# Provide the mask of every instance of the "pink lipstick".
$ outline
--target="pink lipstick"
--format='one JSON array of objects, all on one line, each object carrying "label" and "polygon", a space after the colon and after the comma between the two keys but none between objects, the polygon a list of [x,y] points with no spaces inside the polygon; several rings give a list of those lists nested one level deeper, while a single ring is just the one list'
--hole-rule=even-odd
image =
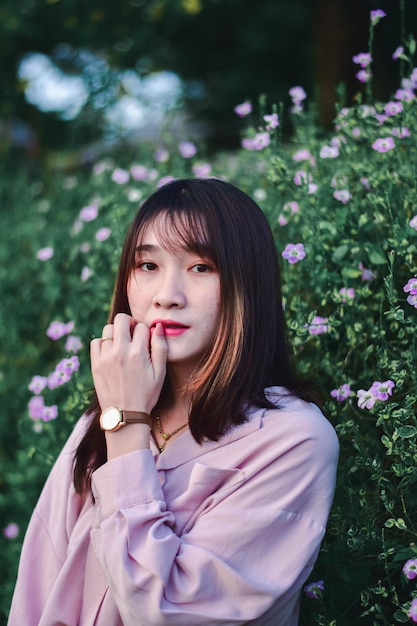
[{"label": "pink lipstick", "polygon": [[174,320],[157,319],[153,321],[150,327],[151,333],[154,331],[157,324],[161,323],[163,326],[165,336],[178,336],[182,334],[187,331],[190,327]]}]

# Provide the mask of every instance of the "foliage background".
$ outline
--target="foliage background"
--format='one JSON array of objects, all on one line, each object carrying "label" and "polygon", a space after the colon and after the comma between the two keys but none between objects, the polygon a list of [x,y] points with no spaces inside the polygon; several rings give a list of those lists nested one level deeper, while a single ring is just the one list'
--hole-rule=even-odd
[{"label": "foliage background", "polygon": [[[0,249],[0,347],[0,384],[4,417],[0,422],[0,516],[4,530],[17,523],[17,537],[0,536],[3,566],[0,575],[0,618],[5,624],[24,531],[38,493],[61,447],[86,402],[91,383],[88,359],[88,342],[102,330],[124,232],[139,201],[167,176],[183,177],[205,172],[228,178],[257,199],[271,223],[280,255],[287,245],[302,243],[307,256],[293,265],[282,258],[286,314],[301,373],[316,381],[324,399],[324,409],[337,430],[342,448],[336,496],[327,534],[312,580],[324,580],[324,590],[316,600],[303,599],[301,625],[349,626],[355,621],[368,626],[409,622],[408,609],[417,591],[414,582],[403,575],[402,566],[408,559],[416,557],[416,356],[415,335],[416,309],[408,302],[404,285],[417,274],[416,250],[417,232],[410,222],[416,213],[416,80],[408,100],[394,99],[403,109],[387,116],[385,106],[369,85],[358,89],[354,100],[341,90],[335,122],[330,129],[323,129],[318,98],[310,97],[299,112],[289,114],[285,127],[282,122],[291,104],[287,95],[275,107],[271,99],[261,98],[245,121],[245,139],[264,134],[264,149],[211,153],[204,142],[197,142],[197,154],[184,159],[170,133],[163,134],[154,144],[121,145],[95,159],[91,167],[62,167],[62,161],[26,160],[10,151],[1,164],[0,190],[3,224]],[[48,375],[66,354],[64,337],[53,342],[45,333],[53,320],[76,322],[73,333],[81,339],[80,368],[65,386],[44,392],[45,403],[58,405],[58,419],[48,422],[32,421],[27,413],[32,375]],[[395,382],[392,396],[368,409],[358,407],[357,392],[386,379]],[[412,76],[414,44],[408,24],[403,33],[404,55],[391,64],[399,79]],[[98,218],[80,222],[80,210],[93,204],[98,206]],[[278,112],[282,125],[268,131],[263,115]],[[329,392],[348,383],[352,393],[340,402]],[[316,316],[326,319],[323,334],[309,332]],[[385,152],[375,148],[375,141],[389,138],[394,145]],[[52,246],[54,256],[44,261],[37,258],[39,250]],[[106,240],[95,237],[102,227],[111,230]],[[375,42],[384,20],[369,32]],[[165,161],[154,155],[157,147],[165,151]],[[341,191],[349,192],[344,203],[334,194]],[[372,273],[372,280],[364,280],[363,267]],[[352,298],[342,294],[341,289],[355,290]],[[322,148],[335,148],[326,159]]]}]

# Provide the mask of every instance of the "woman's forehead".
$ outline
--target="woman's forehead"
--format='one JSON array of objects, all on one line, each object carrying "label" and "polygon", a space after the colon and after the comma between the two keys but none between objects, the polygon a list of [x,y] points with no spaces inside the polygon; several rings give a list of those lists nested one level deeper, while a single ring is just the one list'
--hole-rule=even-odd
[{"label": "woman's forehead", "polygon": [[150,244],[157,244],[169,250],[182,249],[191,249],[201,246],[207,247],[208,239],[206,230],[206,226],[202,217],[194,215],[192,217],[184,212],[173,212],[163,211],[147,222],[138,234],[137,245]]}]

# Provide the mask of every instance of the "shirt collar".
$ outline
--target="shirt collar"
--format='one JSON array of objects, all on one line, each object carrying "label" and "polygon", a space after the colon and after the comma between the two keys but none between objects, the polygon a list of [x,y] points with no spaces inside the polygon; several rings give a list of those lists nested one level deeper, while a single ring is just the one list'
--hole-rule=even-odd
[{"label": "shirt collar", "polygon": [[243,438],[260,429],[262,417],[265,409],[250,409],[247,413],[247,420],[242,424],[231,427],[228,432],[217,441],[206,440],[202,444],[198,444],[194,439],[188,429],[179,435],[168,444],[163,452],[159,453],[156,445],[151,439],[151,449],[155,457],[157,469],[166,470],[178,467],[212,450],[220,448],[228,444]]}]

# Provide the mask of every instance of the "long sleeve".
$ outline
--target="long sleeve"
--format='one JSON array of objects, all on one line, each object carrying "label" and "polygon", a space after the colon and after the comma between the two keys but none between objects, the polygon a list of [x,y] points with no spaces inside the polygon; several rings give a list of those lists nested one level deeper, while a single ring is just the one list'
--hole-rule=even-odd
[{"label": "long sleeve", "polygon": [[150,450],[142,450],[113,460],[96,471],[93,477],[93,488],[96,501],[94,526],[91,537],[94,549],[125,626],[198,626],[244,624],[261,616],[273,606],[280,625],[292,624],[300,591],[316,560],[333,496],[338,449],[337,439],[332,428],[316,408],[297,401],[282,410],[265,411],[259,428],[223,442],[221,446],[208,446],[206,453],[194,459],[190,453],[191,438],[182,437],[183,452],[189,457],[182,465],[158,471]]}]

